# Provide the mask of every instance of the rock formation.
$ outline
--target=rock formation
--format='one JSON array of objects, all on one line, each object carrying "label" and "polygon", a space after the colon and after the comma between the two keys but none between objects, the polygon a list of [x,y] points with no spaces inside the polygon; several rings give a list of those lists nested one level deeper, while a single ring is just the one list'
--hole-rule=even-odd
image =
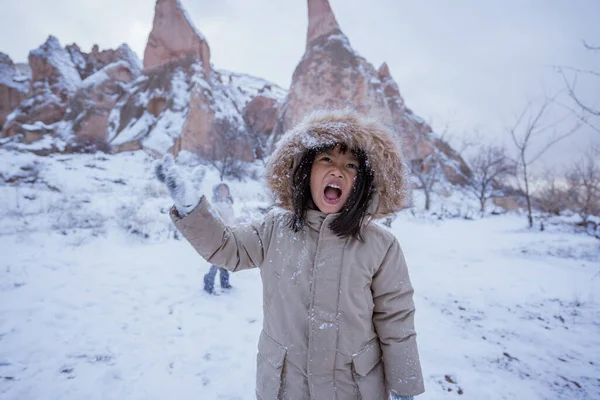
[{"label": "rock formation", "polygon": [[129,65],[132,70],[137,71],[141,70],[142,64],[138,58],[126,44],[121,45],[116,51],[111,49],[100,51],[98,45],[93,46],[91,53],[87,54],[81,51],[77,44],[72,44],[65,47],[69,54],[80,75],[82,80],[84,80],[93,74],[110,64],[121,61],[125,61]]},{"label": "rock formation", "polygon": [[308,1],[308,26],[306,46],[307,50],[309,48],[314,40],[322,36],[335,32],[341,32],[337,21],[328,1]]},{"label": "rock formation", "polygon": [[207,42],[194,26],[179,0],[157,0],[153,28],[148,40],[143,65],[126,44],[115,50],[100,50],[96,45],[88,55],[75,44],[62,48],[55,37],[50,37],[44,45],[30,54],[31,76],[31,91],[28,81],[18,84],[21,75],[11,67],[12,63],[0,58],[0,92],[7,86],[5,113],[10,115],[2,133],[2,137],[22,134],[25,143],[31,143],[47,135],[63,140],[67,144],[47,151],[71,151],[91,144],[98,148],[122,151],[145,149],[158,154],[188,150],[209,158],[233,157],[251,161],[264,155],[263,148],[277,116],[276,105],[285,95],[285,91],[267,81],[246,75],[214,70],[210,64],[210,50]]},{"label": "rock formation", "polygon": [[153,25],[144,54],[144,68],[149,69],[171,61],[175,61],[190,56],[199,60],[206,77],[210,78],[210,49],[205,39],[193,23],[179,0],[157,0]]},{"label": "rock formation", "polygon": [[76,44],[63,48],[55,37],[50,36],[45,43],[29,54],[29,65],[31,69],[31,87],[25,98],[9,117],[3,129],[3,136],[13,136],[21,134],[25,143],[31,143],[40,139],[46,134],[64,139],[67,143],[61,149],[68,151],[82,143],[106,144],[108,116],[116,101],[126,90],[125,84],[141,73],[141,63],[126,44],[115,50],[100,51],[96,45],[90,54],[83,53]]},{"label": "rock formation", "polygon": [[264,152],[267,147],[267,141],[273,130],[278,114],[278,102],[277,98],[258,95],[251,100],[245,107],[243,111],[243,118],[248,128],[253,136],[259,144],[257,156],[261,158],[265,156]]},{"label": "rock formation", "polygon": [[86,78],[70,100],[68,111],[65,116],[65,120],[72,123],[72,131],[78,143],[95,145],[105,149],[108,148],[108,136],[109,116],[118,99],[127,92],[127,84],[140,73],[126,61],[120,60],[109,64]]},{"label": "rock formation", "polygon": [[454,183],[464,182],[464,174],[469,173],[465,163],[448,145],[437,138],[428,124],[412,112],[405,104],[397,84],[393,79],[386,64],[377,71],[370,63],[353,50],[347,37],[343,34],[327,0],[308,0],[308,27],[306,51],[296,68],[288,95],[281,106],[273,131],[272,143],[284,132],[300,121],[304,115],[315,109],[351,107],[393,125],[401,137],[405,151],[410,160],[420,160],[433,153],[443,160],[443,168],[448,179]]},{"label": "rock formation", "polygon": [[0,132],[7,117],[25,98],[29,90],[30,80],[29,75],[19,71],[8,55],[0,52]]},{"label": "rock formation", "polygon": [[69,99],[81,82],[81,78],[67,51],[61,47],[56,37],[50,36],[46,42],[37,49],[30,52],[29,57],[29,65],[31,69],[31,89],[26,98],[9,117],[4,124],[3,136],[11,136],[22,134],[26,143],[32,142],[39,139],[45,134],[54,132],[54,125],[63,120],[68,104]]},{"label": "rock formation", "polygon": [[[183,150],[194,152],[208,158],[217,158],[233,157],[251,161],[262,154],[261,146],[266,136],[263,131],[271,126],[255,124],[253,118],[244,117],[247,104],[257,95],[264,97],[265,101],[255,100],[247,115],[271,115],[274,104],[284,96],[283,91],[268,82],[243,75],[214,70],[210,63],[210,52],[208,44],[200,32],[196,29],[178,0],[157,0],[153,28],[145,51],[143,78],[133,84],[129,93],[118,102],[110,117],[112,124],[109,128],[109,141],[116,151],[145,148],[158,154],[170,151],[176,154]],[[267,111],[260,110],[263,105]]]},{"label": "rock formation", "polygon": [[41,47],[31,52],[29,58],[30,75],[19,71],[7,56],[0,55],[0,121],[4,120],[2,137],[20,135],[27,144],[48,136],[64,142],[49,151],[71,151],[89,143],[114,151],[144,149],[158,154],[186,150],[208,158],[235,158],[251,161],[267,154],[270,147],[282,133],[293,126],[312,110],[325,107],[334,108],[350,106],[394,126],[404,144],[409,160],[418,162],[434,155],[441,161],[447,179],[459,184],[468,170],[461,158],[432,131],[430,127],[407,107],[398,87],[385,64],[378,70],[353,50],[347,37],[343,34],[327,0],[308,0],[308,26],[306,50],[294,73],[289,93],[267,81],[246,75],[217,70],[210,63],[210,50],[207,41],[193,24],[179,0],[157,0],[153,27],[145,50],[143,64],[127,46],[101,51],[96,45],[88,55],[75,44],[62,48],[57,39],[51,36]]},{"label": "rock formation", "polygon": [[[352,49],[348,39],[340,30],[327,0],[308,0],[309,16],[309,28],[306,51],[295,70],[288,95],[283,105],[274,130],[277,136],[295,125],[310,111],[320,108],[337,108],[351,106],[367,114],[376,116],[387,122],[391,122],[391,116],[381,89],[381,83],[377,77],[377,71],[363,58]],[[325,14],[318,14],[319,10]]]}]

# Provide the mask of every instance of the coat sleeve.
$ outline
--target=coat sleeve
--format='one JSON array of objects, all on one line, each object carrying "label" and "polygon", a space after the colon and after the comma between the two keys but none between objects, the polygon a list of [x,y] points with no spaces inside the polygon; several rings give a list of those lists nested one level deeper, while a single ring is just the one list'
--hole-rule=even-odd
[{"label": "coat sleeve", "polygon": [[393,393],[403,396],[414,396],[424,392],[424,386],[417,346],[414,319],[415,308],[413,300],[413,291],[404,257],[398,241],[394,239],[382,263],[373,278],[372,285],[373,298],[374,302],[373,322],[380,341],[387,389]]},{"label": "coat sleeve", "polygon": [[187,216],[181,217],[173,207],[169,213],[176,227],[202,257],[208,262],[235,272],[241,270],[260,266],[264,260],[273,227],[274,219],[270,213],[263,221],[253,223],[230,226],[226,224],[207,199],[203,196],[198,206]]}]

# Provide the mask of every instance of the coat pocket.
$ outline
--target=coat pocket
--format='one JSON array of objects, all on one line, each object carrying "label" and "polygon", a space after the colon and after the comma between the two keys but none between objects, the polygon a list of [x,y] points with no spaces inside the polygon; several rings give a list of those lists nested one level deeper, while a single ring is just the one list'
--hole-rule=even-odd
[{"label": "coat pocket", "polygon": [[260,337],[258,346],[257,367],[256,394],[259,399],[270,400],[281,399],[280,393],[282,384],[284,362],[286,354],[286,349],[270,337],[263,331]]},{"label": "coat pocket", "polygon": [[381,354],[381,348],[377,338],[370,342],[358,353],[352,357],[352,367],[354,380],[362,399],[381,399],[385,398],[385,386]]}]

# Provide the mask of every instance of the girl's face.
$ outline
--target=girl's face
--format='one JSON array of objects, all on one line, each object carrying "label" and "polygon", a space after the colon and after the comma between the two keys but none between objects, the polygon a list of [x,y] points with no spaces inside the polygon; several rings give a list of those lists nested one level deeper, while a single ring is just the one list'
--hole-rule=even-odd
[{"label": "girl's face", "polygon": [[330,214],[339,212],[345,204],[351,192],[358,170],[359,163],[356,157],[349,150],[345,153],[340,152],[339,146],[317,155],[312,165],[310,180],[310,188],[313,201],[320,211],[326,214]]},{"label": "girl's face", "polygon": [[220,185],[217,190],[218,197],[225,198],[229,196],[229,191],[228,187],[224,185]]}]

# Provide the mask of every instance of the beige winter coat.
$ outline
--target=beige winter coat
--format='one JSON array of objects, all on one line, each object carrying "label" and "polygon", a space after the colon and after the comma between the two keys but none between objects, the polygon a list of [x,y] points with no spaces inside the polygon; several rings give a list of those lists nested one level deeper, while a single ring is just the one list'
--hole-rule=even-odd
[{"label": "beige winter coat", "polygon": [[372,216],[384,216],[402,206],[403,168],[401,154],[386,128],[346,110],[312,115],[302,124],[282,137],[272,156],[268,171],[277,175],[269,182],[280,205],[269,212],[263,221],[244,225],[227,226],[204,197],[192,213],[181,219],[173,208],[172,217],[177,227],[199,253],[209,262],[236,271],[259,266],[263,283],[263,327],[258,346],[256,393],[258,399],[352,399],[375,400],[387,398],[390,389],[401,395],[418,395],[424,390],[415,336],[413,292],[402,251],[394,236],[376,224],[365,222],[362,232],[364,243],[354,239],[340,239],[328,227],[337,214],[326,215],[317,210],[310,210],[307,215],[308,229],[295,234],[288,226],[291,215],[290,181],[280,177],[289,175],[303,152],[309,147],[329,140],[349,142],[366,150],[376,175],[375,182],[377,190],[369,209]]}]

